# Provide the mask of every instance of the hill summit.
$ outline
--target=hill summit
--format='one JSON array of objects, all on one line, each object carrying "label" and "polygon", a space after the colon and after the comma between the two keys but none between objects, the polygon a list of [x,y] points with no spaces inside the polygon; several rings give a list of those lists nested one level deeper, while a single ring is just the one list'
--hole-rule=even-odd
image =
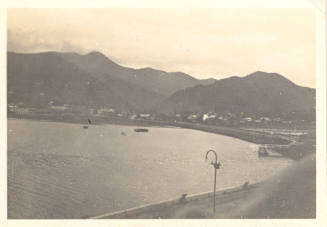
[{"label": "hill summit", "polygon": [[283,117],[292,115],[296,116],[313,116],[315,112],[315,90],[310,88],[302,87],[295,84],[281,75],[276,73],[269,73],[258,71],[243,77],[234,77],[218,80],[213,84],[205,86],[198,86],[181,90],[175,93],[160,104],[159,108],[161,112],[170,113],[204,113],[208,112],[227,113],[227,112],[255,116]]}]

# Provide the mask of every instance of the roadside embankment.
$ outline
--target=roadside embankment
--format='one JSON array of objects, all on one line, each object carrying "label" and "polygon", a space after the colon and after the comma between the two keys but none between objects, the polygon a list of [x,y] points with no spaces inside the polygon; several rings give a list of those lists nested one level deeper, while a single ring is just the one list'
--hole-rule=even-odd
[{"label": "roadside embankment", "polygon": [[[201,216],[200,213],[193,214],[195,217],[187,216],[184,218],[210,218],[212,215],[212,210],[213,192],[208,192],[186,196],[183,200],[183,198],[171,200],[150,204],[128,209],[110,213],[105,214],[89,218],[94,219],[133,219],[160,218],[179,218],[180,215],[185,216],[184,212],[192,211],[189,215],[196,210],[201,210]],[[216,212],[226,216],[226,212],[230,212],[231,206],[234,206],[243,201],[254,189],[258,187],[258,183],[256,184],[246,184],[240,186],[223,189],[216,192]]]},{"label": "roadside embankment", "polygon": [[284,171],[262,182],[254,184],[245,184],[240,186],[221,190],[216,193],[216,211],[213,212],[213,192],[187,196],[185,199],[178,199],[156,203],[97,216],[90,218],[99,219],[151,219],[158,218],[165,219],[188,218],[192,219],[207,218],[235,218],[239,219],[250,218],[316,218],[316,180],[315,176],[316,172],[315,157],[311,154]]}]

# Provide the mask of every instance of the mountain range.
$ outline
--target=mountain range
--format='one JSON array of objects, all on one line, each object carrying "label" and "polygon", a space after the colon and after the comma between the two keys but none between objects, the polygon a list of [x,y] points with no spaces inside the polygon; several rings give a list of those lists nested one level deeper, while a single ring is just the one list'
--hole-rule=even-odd
[{"label": "mountain range", "polygon": [[182,72],[167,72],[150,68],[135,69],[121,66],[112,61],[101,53],[94,51],[86,55],[81,55],[74,53],[56,53],[61,57],[77,66],[97,79],[101,81],[105,81],[109,77],[120,79],[148,90],[164,96],[167,96],[181,89],[194,86],[200,84],[206,85],[214,82],[214,79],[200,80]]},{"label": "mountain range", "polygon": [[295,84],[281,75],[274,73],[268,73],[259,71],[243,77],[234,77],[218,80],[210,79],[200,80],[182,72],[167,72],[150,68],[135,69],[122,66],[114,62],[98,51],[83,55],[75,53],[47,52],[26,54],[7,52],[7,77],[8,103],[22,103],[26,106],[37,107],[46,107],[51,100],[57,105],[67,104],[82,105],[90,107],[111,107],[123,111],[139,112],[148,111],[159,113],[204,113],[210,111],[220,113],[228,112],[249,115],[282,116],[315,116],[315,89],[302,87]]},{"label": "mountain range", "polygon": [[254,116],[281,117],[290,118],[294,117],[299,118],[304,118],[308,117],[313,118],[315,114],[315,89],[299,86],[282,76],[276,73],[269,73],[258,71],[243,77],[232,77],[216,81],[215,83],[204,86],[200,85],[190,88],[182,89],[160,103],[159,111],[169,113],[193,112],[204,113],[208,112],[241,114],[247,116]]}]

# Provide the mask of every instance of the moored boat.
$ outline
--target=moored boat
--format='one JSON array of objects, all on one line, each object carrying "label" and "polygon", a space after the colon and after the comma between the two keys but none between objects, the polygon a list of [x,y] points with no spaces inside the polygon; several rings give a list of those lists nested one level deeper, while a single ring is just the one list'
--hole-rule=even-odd
[{"label": "moored boat", "polygon": [[133,130],[136,132],[148,132],[148,129],[142,128],[137,128]]},{"label": "moored boat", "polygon": [[258,157],[268,157],[269,155],[268,150],[267,152],[267,147],[263,145],[262,144],[259,148],[258,153]]}]

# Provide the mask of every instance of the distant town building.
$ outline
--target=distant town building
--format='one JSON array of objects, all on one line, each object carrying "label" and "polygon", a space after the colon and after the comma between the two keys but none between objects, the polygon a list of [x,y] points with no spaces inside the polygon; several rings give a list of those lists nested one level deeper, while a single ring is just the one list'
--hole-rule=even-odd
[{"label": "distant town building", "polygon": [[99,108],[97,111],[98,115],[102,115],[103,116],[107,115],[112,116],[116,111],[115,109],[111,108]]},{"label": "distant town building", "polygon": [[18,106],[16,105],[8,105],[8,110],[11,112],[15,112],[17,110]]},{"label": "distant town building", "polygon": [[140,118],[145,119],[150,119],[151,118],[151,114],[143,113],[142,112],[139,116]]},{"label": "distant town building", "polygon": [[214,119],[218,116],[214,113],[205,113],[207,114],[203,114],[202,119],[204,121],[206,121],[210,119]]},{"label": "distant town building", "polygon": [[66,106],[56,106],[52,105],[51,107],[50,105],[50,108],[56,110],[63,111],[69,108]]},{"label": "distant town building", "polygon": [[202,119],[202,121],[206,121],[209,117],[209,115],[207,114],[203,114]]},{"label": "distant town building", "polygon": [[200,115],[194,114],[190,115],[186,118],[190,121],[194,121],[193,122],[200,118]]},{"label": "distant town building", "polygon": [[137,115],[133,114],[135,115],[130,116],[131,121],[132,120],[135,120],[137,117]]},{"label": "distant town building", "polygon": [[21,115],[29,113],[29,110],[26,108],[19,107],[15,108],[14,112],[17,114]]},{"label": "distant town building", "polygon": [[252,122],[254,120],[250,117],[246,117],[241,119],[245,120],[244,121],[248,122]]}]

